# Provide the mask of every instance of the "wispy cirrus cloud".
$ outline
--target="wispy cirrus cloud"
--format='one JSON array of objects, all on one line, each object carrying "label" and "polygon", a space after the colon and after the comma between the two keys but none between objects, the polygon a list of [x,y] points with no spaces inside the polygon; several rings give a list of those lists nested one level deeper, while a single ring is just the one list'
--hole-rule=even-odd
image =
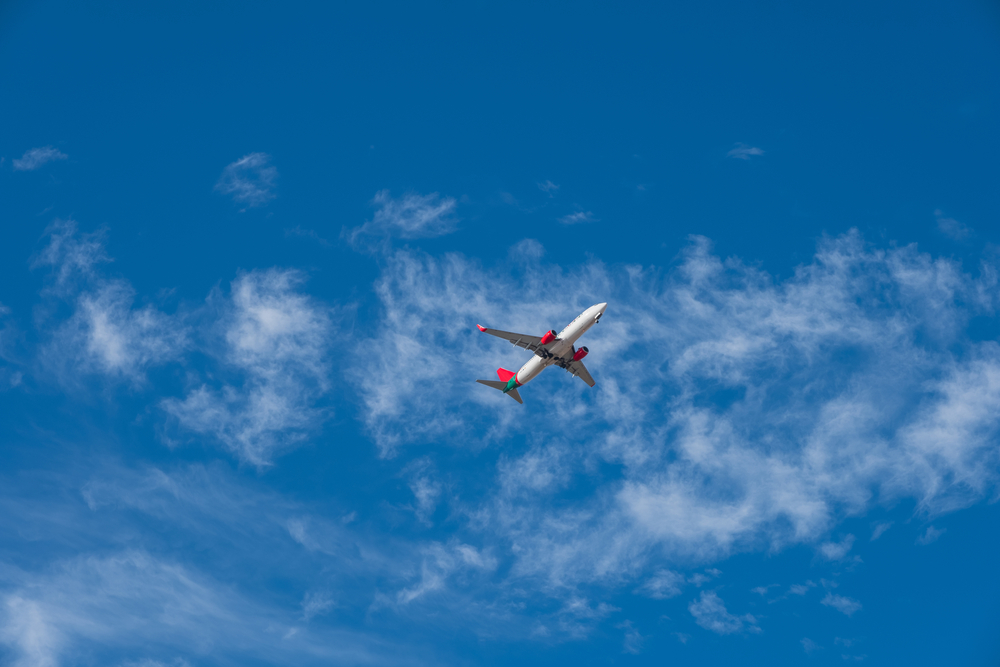
[{"label": "wispy cirrus cloud", "polygon": [[343,230],[342,236],[353,248],[369,250],[386,247],[392,238],[408,240],[441,236],[451,233],[457,228],[457,220],[454,215],[457,203],[454,198],[441,196],[437,193],[422,195],[415,193],[408,193],[399,198],[392,198],[388,189],[377,192],[371,203],[377,209],[372,219],[357,227]]},{"label": "wispy cirrus cloud", "polygon": [[680,595],[685,585],[688,583],[684,575],[671,570],[661,569],[656,572],[639,587],[633,592],[655,599],[666,599]]},{"label": "wispy cirrus cloud", "polygon": [[57,331],[49,353],[55,353],[57,349],[78,354],[75,365],[80,371],[114,376],[134,382],[140,382],[149,368],[177,359],[188,345],[188,328],[176,318],[161,312],[151,305],[139,308],[134,308],[135,292],[126,281],[108,281],[93,290],[82,294],[77,298],[75,314]]},{"label": "wispy cirrus cloud", "polygon": [[942,210],[938,209],[934,211],[939,231],[950,238],[957,241],[963,241],[969,239],[975,235],[973,230],[968,226],[951,217],[946,216]]},{"label": "wispy cirrus cloud", "polygon": [[449,544],[431,543],[424,548],[420,571],[420,578],[414,585],[398,591],[396,595],[396,603],[407,605],[417,599],[440,590],[444,587],[448,578],[458,571],[481,572],[491,572],[497,567],[497,560],[469,544],[455,543]]},{"label": "wispy cirrus cloud", "polygon": [[123,380],[134,385],[141,384],[149,368],[177,359],[188,345],[188,329],[182,321],[149,305],[139,308],[134,307],[135,292],[127,280],[104,276],[97,267],[111,261],[105,252],[102,231],[82,235],[73,220],[58,220],[48,227],[48,244],[33,260],[32,267],[51,269],[44,294],[57,296],[71,304],[73,311],[69,319],[56,327],[44,349],[43,364],[65,382],[73,383],[77,373],[105,376]]},{"label": "wispy cirrus cloud", "polygon": [[615,626],[624,632],[622,652],[635,655],[641,653],[643,643],[646,638],[639,631],[629,619]]},{"label": "wispy cirrus cloud", "polygon": [[316,430],[330,413],[316,404],[330,390],[328,349],[334,338],[333,309],[301,292],[305,277],[298,271],[275,269],[243,273],[232,283],[228,295],[217,289],[203,306],[168,315],[150,304],[137,308],[135,291],[127,279],[107,277],[99,268],[110,260],[104,249],[103,233],[80,234],[74,221],[58,221],[49,228],[49,241],[32,266],[51,269],[44,293],[69,303],[73,311],[63,322],[45,321],[51,331],[40,363],[65,385],[77,384],[81,377],[97,377],[143,386],[149,369],[171,363],[181,363],[192,353],[203,355],[211,364],[208,381],[191,369],[188,374],[189,387],[183,398],[169,397],[157,401],[168,417],[174,439],[196,434],[209,436],[244,461],[259,466],[268,465],[275,453],[285,450]]},{"label": "wispy cirrus cloud", "polygon": [[731,150],[727,152],[727,157],[743,160],[750,160],[752,157],[764,155],[765,151],[761,148],[748,145],[738,141]]},{"label": "wispy cirrus cloud", "polygon": [[231,196],[236,203],[250,208],[263,205],[276,197],[274,192],[278,175],[277,169],[272,165],[270,155],[260,152],[255,152],[246,155],[225,167],[214,188],[221,193]]},{"label": "wispy cirrus cloud", "polygon": [[97,266],[113,261],[106,253],[104,245],[106,230],[102,229],[87,233],[80,233],[75,219],[62,220],[57,218],[46,230],[48,244],[31,261],[32,268],[46,267],[53,271],[46,289],[57,294],[61,294],[78,289],[81,282],[93,279]]},{"label": "wispy cirrus cloud", "polygon": [[[158,655],[181,652],[194,657],[210,646],[215,651],[285,663],[320,662],[385,664],[399,659],[389,659],[385,647],[379,647],[359,633],[326,627],[319,633],[301,625],[291,611],[263,605],[198,570],[142,550],[126,549],[107,555],[82,556],[59,561],[48,572],[22,575],[18,587],[0,597],[0,641],[22,665],[55,667],[83,651],[112,655]],[[163,663],[146,657],[140,664],[178,664],[176,659]]]},{"label": "wispy cirrus cloud", "polygon": [[[847,557],[854,540],[829,541],[829,533],[843,517],[904,496],[917,499],[920,514],[951,511],[989,496],[998,483],[994,437],[1000,425],[1000,346],[968,337],[964,325],[974,314],[994,309],[992,270],[970,276],[952,261],[919,253],[915,247],[876,249],[855,233],[820,242],[815,257],[782,282],[736,260],[715,258],[706,239],[694,238],[675,269],[666,273],[590,263],[569,269],[542,263],[542,253],[532,253],[502,267],[485,267],[455,254],[441,259],[410,250],[390,254],[377,290],[384,313],[372,336],[358,343],[368,354],[355,356],[351,374],[361,384],[362,420],[388,457],[410,443],[433,442],[467,446],[472,432],[485,433],[472,446],[517,436],[537,394],[559,429],[534,431],[541,442],[500,461],[496,492],[469,510],[492,536],[519,544],[510,572],[512,580],[530,580],[553,594],[575,585],[633,583],[640,572],[672,571],[677,561],[709,561],[737,551],[809,543],[831,558]],[[531,334],[571,319],[590,304],[609,300],[609,314],[587,335],[596,390],[553,371],[526,389],[524,408],[453,380],[489,377],[497,365],[517,369],[525,354],[475,333],[475,322]],[[593,459],[620,465],[622,472],[564,510],[554,510],[545,500],[574,480],[588,479]],[[673,594],[671,582],[643,584],[636,594]],[[419,334],[403,324],[418,320]]]},{"label": "wispy cirrus cloud", "polygon": [[333,336],[332,310],[300,291],[305,276],[295,271],[274,269],[243,274],[232,283],[229,298],[216,294],[212,300],[219,302],[217,326],[221,331],[221,337],[208,346],[233,381],[211,384],[199,381],[182,399],[167,398],[160,405],[183,430],[211,436],[244,461],[259,466],[268,465],[276,453],[300,441],[322,423],[328,412],[315,404],[329,388],[329,361],[327,355]]},{"label": "wispy cirrus cloud", "polygon": [[23,379],[23,372],[17,369],[18,364],[15,360],[15,348],[20,337],[17,328],[10,320],[11,310],[0,302],[0,392],[19,386]]},{"label": "wispy cirrus cloud", "polygon": [[737,616],[728,612],[721,598],[713,591],[703,591],[699,598],[689,604],[688,609],[698,625],[717,634],[730,634],[744,632],[757,633],[761,631],[755,618],[749,614]]},{"label": "wispy cirrus cloud", "polygon": [[[479,548],[459,542],[407,541],[324,518],[311,507],[272,491],[223,464],[129,468],[87,453],[87,458],[65,470],[4,476],[0,489],[0,529],[10,536],[6,546],[32,544],[32,560],[23,567],[0,566],[0,653],[18,665],[70,664],[78,654],[98,655],[103,665],[155,660],[171,666],[178,660],[203,661],[210,646],[212,656],[265,658],[271,664],[442,664],[432,649],[409,646],[335,614],[344,609],[361,616],[386,586],[392,598],[412,596],[392,608],[417,614],[454,594],[454,588],[491,575],[496,560]],[[278,589],[235,573],[250,571],[285,571],[289,576]],[[39,497],[26,497],[25,489],[45,492]]]},{"label": "wispy cirrus cloud", "polygon": [[803,645],[803,650],[808,654],[818,650],[822,650],[823,647],[818,644],[814,641],[808,638],[804,638],[799,641]]},{"label": "wispy cirrus cloud", "polygon": [[557,221],[565,225],[571,225],[585,223],[595,222],[598,220],[591,211],[580,211],[562,216]]},{"label": "wispy cirrus cloud", "polygon": [[44,146],[46,147],[33,148],[25,152],[21,158],[16,158],[12,160],[12,166],[15,171],[32,171],[40,168],[46,164],[54,161],[67,160],[68,156],[52,146]]},{"label": "wispy cirrus cloud", "polygon": [[893,525],[893,522],[879,522],[873,527],[871,536],[869,541],[874,541],[878,539],[883,534]]},{"label": "wispy cirrus cloud", "polygon": [[820,545],[818,549],[819,554],[825,559],[831,561],[842,561],[846,558],[854,543],[856,537],[852,534],[848,534],[845,538],[838,542],[826,542]]},{"label": "wispy cirrus cloud", "polygon": [[829,593],[820,601],[823,605],[831,607],[844,614],[849,617],[858,611],[862,609],[862,604],[857,600],[849,597],[837,595],[832,593]]},{"label": "wispy cirrus cloud", "polygon": [[945,533],[947,529],[938,529],[933,526],[928,526],[925,532],[916,540],[916,544],[923,546],[930,544],[936,541]]},{"label": "wispy cirrus cloud", "polygon": [[544,180],[546,181],[537,183],[538,188],[543,192],[549,195],[549,197],[554,197],[555,193],[559,190],[560,186],[554,183],[550,180]]}]

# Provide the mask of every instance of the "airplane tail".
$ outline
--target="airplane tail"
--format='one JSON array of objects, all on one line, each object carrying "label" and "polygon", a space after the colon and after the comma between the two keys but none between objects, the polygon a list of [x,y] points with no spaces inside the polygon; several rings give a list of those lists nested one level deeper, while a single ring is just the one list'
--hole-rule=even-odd
[{"label": "airplane tail", "polygon": [[[508,384],[505,382],[486,380],[477,380],[478,383],[503,391]],[[516,388],[507,392],[505,392],[520,404],[524,404]]]},{"label": "airplane tail", "polygon": [[505,383],[509,381],[513,377],[517,374],[516,373],[502,368],[497,369],[498,378]]}]

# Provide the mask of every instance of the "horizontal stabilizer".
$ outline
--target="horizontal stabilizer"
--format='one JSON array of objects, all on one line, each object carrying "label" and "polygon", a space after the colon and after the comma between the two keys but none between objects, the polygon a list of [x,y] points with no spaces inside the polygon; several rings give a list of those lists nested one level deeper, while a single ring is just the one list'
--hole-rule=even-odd
[{"label": "horizontal stabilizer", "polygon": [[[507,384],[506,382],[502,382],[489,380],[475,380],[479,383],[496,389],[502,391],[506,388]],[[506,392],[506,393],[519,403],[524,404],[516,388]]]},{"label": "horizontal stabilizer", "polygon": [[506,387],[506,383],[497,381],[487,380],[477,380],[477,382],[485,385],[502,391]]}]

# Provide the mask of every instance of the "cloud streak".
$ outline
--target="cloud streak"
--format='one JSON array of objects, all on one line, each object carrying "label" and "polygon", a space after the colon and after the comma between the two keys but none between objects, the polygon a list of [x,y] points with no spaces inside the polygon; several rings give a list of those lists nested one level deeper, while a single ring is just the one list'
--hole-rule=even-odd
[{"label": "cloud streak", "polygon": [[65,382],[73,385],[79,374],[104,376],[136,385],[143,384],[148,369],[178,359],[188,346],[188,329],[178,318],[165,314],[151,305],[134,308],[135,292],[125,279],[107,277],[98,271],[98,267],[112,260],[105,254],[102,231],[86,234],[79,233],[75,221],[55,221],[48,229],[49,243],[35,258],[32,266],[50,269],[45,295],[59,297],[73,305],[73,315],[56,328],[49,343],[44,346],[43,365]]},{"label": "cloud streak", "polygon": [[15,171],[34,171],[51,162],[64,160],[68,159],[68,156],[52,146],[44,146],[46,147],[33,148],[25,152],[21,158],[16,158],[12,160],[12,166]]},{"label": "cloud streak", "polygon": [[168,315],[151,305],[135,307],[136,294],[128,280],[106,277],[99,268],[108,261],[101,233],[80,234],[73,221],[58,221],[50,227],[48,244],[32,265],[50,269],[45,296],[57,296],[71,306],[72,314],[61,323],[44,322],[54,330],[43,349],[42,364],[47,372],[68,386],[78,385],[85,378],[98,378],[143,387],[151,368],[183,363],[194,353],[202,354],[209,363],[205,377],[192,369],[187,372],[187,387],[183,397],[164,397],[158,404],[170,419],[164,434],[170,444],[193,435],[210,437],[245,462],[258,466],[270,465],[273,457],[316,431],[330,413],[318,404],[331,388],[329,347],[336,337],[333,309],[303,293],[304,275],[294,270],[273,269],[243,273],[232,282],[228,295],[216,289],[203,306]]},{"label": "cloud streak", "polygon": [[738,141],[731,150],[727,152],[727,157],[747,161],[754,157],[764,155],[765,151],[761,148],[748,145]]},{"label": "cloud streak", "polygon": [[[869,246],[856,232],[820,242],[815,258],[782,282],[736,260],[715,258],[706,239],[694,238],[671,272],[590,263],[569,269],[544,264],[536,251],[499,270],[453,255],[438,259],[412,250],[392,253],[376,289],[384,310],[349,372],[361,388],[363,422],[388,457],[411,443],[433,442],[478,447],[523,436],[528,422],[539,443],[501,460],[496,491],[470,512],[489,527],[487,534],[519,544],[510,576],[533,581],[552,592],[583,584],[628,582],[643,570],[671,569],[674,562],[710,561],[738,551],[810,544],[831,560],[846,558],[854,537],[833,543],[827,536],[843,518],[901,498],[915,498],[921,515],[952,511],[989,496],[997,485],[996,415],[1000,409],[1000,345],[968,338],[964,327],[973,314],[994,312],[995,270],[985,265],[979,275],[964,274],[957,263],[920,253],[912,246],[884,250]],[[552,370],[526,390],[524,408],[461,383],[488,376],[497,365],[516,369],[526,356],[475,332],[476,322],[532,334],[571,319],[588,305],[609,300],[609,315],[587,336],[595,391]],[[595,485],[593,492],[560,511],[545,502],[573,480],[587,480],[595,460],[621,466],[621,476]],[[638,594],[673,593],[672,586],[651,584]],[[544,403],[549,418],[539,427],[530,415]],[[419,332],[405,325],[420,320]]]},{"label": "cloud streak", "polygon": [[392,238],[408,240],[436,237],[452,233],[457,228],[457,220],[454,216],[457,201],[450,197],[442,197],[437,193],[423,195],[408,193],[400,198],[392,198],[388,189],[377,192],[371,203],[377,209],[372,219],[357,227],[343,230],[342,237],[354,248],[360,250],[373,250],[386,247]]},{"label": "cloud streak", "polygon": [[761,631],[754,617],[749,614],[737,616],[728,612],[722,600],[715,592],[703,591],[698,599],[691,602],[688,609],[698,625],[717,634],[724,635],[744,632],[757,633]]},{"label": "cloud streak", "polygon": [[255,152],[246,155],[225,167],[215,187],[216,191],[231,196],[235,203],[251,208],[264,205],[275,198],[274,191],[278,175],[277,169],[272,165],[270,156],[265,153]]},{"label": "cloud streak", "polygon": [[218,321],[221,337],[210,349],[233,380],[214,385],[200,381],[182,399],[167,398],[160,405],[183,430],[212,437],[245,462],[258,466],[268,465],[276,454],[298,442],[320,425],[328,413],[315,403],[330,388],[328,351],[334,334],[331,310],[300,291],[304,276],[294,271],[274,269],[243,274],[232,283],[229,300],[216,294],[214,300],[222,301]]},{"label": "cloud streak", "polygon": [[821,601],[822,604],[833,608],[849,617],[858,611],[862,609],[862,604],[857,600],[848,597],[837,595],[829,592]]},{"label": "cloud streak", "polygon": [[969,239],[975,235],[973,230],[968,226],[951,217],[947,217],[944,212],[939,209],[934,211],[937,221],[937,225],[940,232],[952,239],[958,241],[964,241]]},{"label": "cloud streak", "polygon": [[591,211],[580,211],[570,214],[568,214],[558,218],[558,222],[565,225],[572,225],[584,223],[596,222],[598,220]]}]

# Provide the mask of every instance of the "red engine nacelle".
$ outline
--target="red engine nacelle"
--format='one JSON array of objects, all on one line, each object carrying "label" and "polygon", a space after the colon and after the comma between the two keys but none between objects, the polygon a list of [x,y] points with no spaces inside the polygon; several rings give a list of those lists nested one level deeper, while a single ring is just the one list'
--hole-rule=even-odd
[{"label": "red engine nacelle", "polygon": [[580,348],[574,353],[573,360],[578,361],[582,359],[587,356],[589,352],[588,348],[584,346]]},{"label": "red engine nacelle", "polygon": [[546,345],[550,343],[556,339],[557,334],[553,329],[544,334],[541,338],[540,342],[542,345]]}]

